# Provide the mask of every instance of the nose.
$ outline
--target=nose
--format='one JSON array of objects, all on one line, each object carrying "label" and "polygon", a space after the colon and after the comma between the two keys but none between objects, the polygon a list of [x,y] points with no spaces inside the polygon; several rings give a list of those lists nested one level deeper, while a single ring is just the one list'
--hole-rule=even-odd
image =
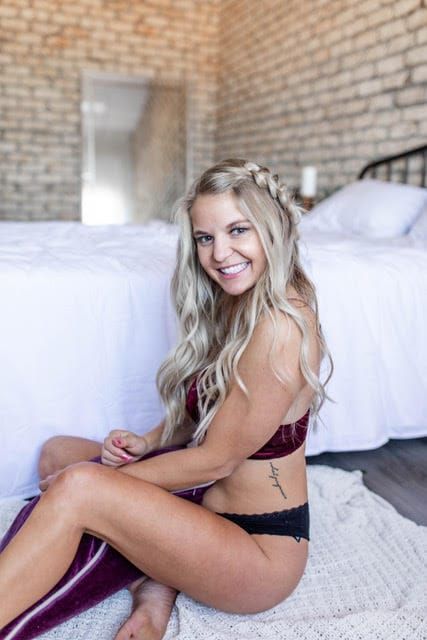
[{"label": "nose", "polygon": [[226,236],[216,237],[213,243],[213,257],[215,261],[220,264],[224,262],[232,255],[233,251],[231,244],[230,238]]}]

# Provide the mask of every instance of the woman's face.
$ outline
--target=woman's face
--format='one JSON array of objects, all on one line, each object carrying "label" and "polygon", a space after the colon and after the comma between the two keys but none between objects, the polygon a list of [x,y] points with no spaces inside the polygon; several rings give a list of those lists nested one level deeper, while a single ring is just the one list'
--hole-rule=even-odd
[{"label": "woman's face", "polygon": [[197,244],[197,251],[200,264],[208,276],[220,285],[225,292],[234,296],[240,295],[254,286],[266,268],[267,260],[257,232],[253,226],[239,210],[233,193],[198,195],[191,209],[191,217],[194,237]]}]

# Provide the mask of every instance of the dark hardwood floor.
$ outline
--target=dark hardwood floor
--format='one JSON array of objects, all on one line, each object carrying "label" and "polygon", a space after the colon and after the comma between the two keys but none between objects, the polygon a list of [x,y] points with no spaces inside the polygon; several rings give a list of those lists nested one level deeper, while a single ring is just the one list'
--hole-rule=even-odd
[{"label": "dark hardwood floor", "polygon": [[307,464],[322,464],[347,470],[359,469],[363,471],[364,484],[389,502],[404,516],[419,524],[427,526],[427,437],[408,440],[391,440],[381,447],[375,450],[350,452],[328,453],[307,457]]}]

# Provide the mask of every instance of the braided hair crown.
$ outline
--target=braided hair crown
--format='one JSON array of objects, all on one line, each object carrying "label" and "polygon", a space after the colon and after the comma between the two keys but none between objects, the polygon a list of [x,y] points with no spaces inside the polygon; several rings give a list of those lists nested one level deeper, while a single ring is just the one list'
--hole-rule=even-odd
[{"label": "braided hair crown", "polygon": [[280,180],[277,174],[272,174],[269,169],[251,161],[245,161],[243,167],[253,179],[259,188],[267,190],[273,200],[277,201],[284,212],[288,212],[294,224],[297,225],[301,219],[301,210],[294,202],[286,186]]}]

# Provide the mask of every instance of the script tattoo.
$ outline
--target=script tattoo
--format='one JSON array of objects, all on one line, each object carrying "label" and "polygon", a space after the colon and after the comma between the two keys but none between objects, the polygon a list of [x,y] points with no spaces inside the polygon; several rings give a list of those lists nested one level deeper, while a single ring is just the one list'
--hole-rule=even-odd
[{"label": "script tattoo", "polygon": [[275,481],[273,482],[272,487],[277,487],[280,491],[282,495],[286,500],[288,498],[287,497],[282,487],[279,482],[278,478],[279,474],[279,470],[278,468],[274,466],[272,462],[270,462],[271,471],[271,475],[267,476]]}]

